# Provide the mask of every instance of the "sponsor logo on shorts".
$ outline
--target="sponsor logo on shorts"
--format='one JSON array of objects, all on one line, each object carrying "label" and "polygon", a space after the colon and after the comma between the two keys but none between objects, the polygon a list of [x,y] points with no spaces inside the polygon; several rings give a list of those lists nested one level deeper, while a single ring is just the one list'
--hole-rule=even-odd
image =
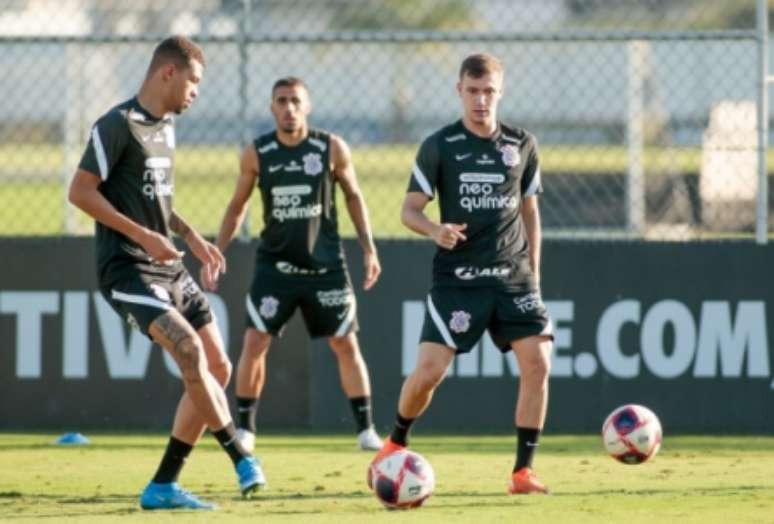
[{"label": "sponsor logo on shorts", "polygon": [[149,288],[158,299],[164,302],[169,302],[171,301],[169,293],[167,290],[158,284],[150,284]]},{"label": "sponsor logo on shorts", "polygon": [[322,291],[317,291],[316,295],[320,304],[325,307],[333,307],[347,305],[351,303],[353,299],[353,296],[349,288],[341,288],[343,289],[338,289]]},{"label": "sponsor logo on shorts", "polygon": [[139,331],[140,331],[140,328],[139,324],[134,316],[130,313],[128,313],[126,319],[127,323],[133,328]]},{"label": "sponsor logo on shorts", "polygon": [[540,296],[536,293],[532,293],[519,297],[514,298],[513,301],[517,308],[521,313],[524,313],[538,309],[543,307],[542,301]]},{"label": "sponsor logo on shorts", "polygon": [[277,261],[275,267],[281,272],[287,274],[312,275],[321,275],[327,273],[327,268],[314,269],[306,268],[302,268],[285,261]]},{"label": "sponsor logo on shorts", "polygon": [[449,326],[452,331],[456,333],[463,333],[468,331],[470,327],[471,314],[467,312],[463,311],[453,311],[451,314],[451,319],[449,323]]},{"label": "sponsor logo on shorts", "polygon": [[259,314],[263,317],[267,319],[271,319],[276,315],[279,302],[278,299],[273,296],[265,296],[261,298],[261,304],[259,308]]},{"label": "sponsor logo on shorts", "polygon": [[186,275],[186,276],[182,282],[181,285],[182,292],[184,296],[189,297],[193,296],[199,293],[200,289],[198,285],[194,279],[190,275]]},{"label": "sponsor logo on shorts", "polygon": [[456,277],[462,280],[472,280],[481,277],[497,277],[501,278],[506,277],[511,273],[511,268],[505,267],[493,267],[481,268],[473,266],[462,266],[455,268],[454,273]]}]

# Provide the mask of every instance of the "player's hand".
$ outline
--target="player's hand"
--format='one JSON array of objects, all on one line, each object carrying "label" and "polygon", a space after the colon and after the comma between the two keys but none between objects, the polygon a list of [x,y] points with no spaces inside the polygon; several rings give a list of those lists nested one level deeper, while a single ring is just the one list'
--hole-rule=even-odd
[{"label": "player's hand", "polygon": [[197,234],[190,235],[189,245],[194,255],[202,264],[200,271],[200,279],[203,287],[208,290],[213,291],[217,288],[217,281],[220,275],[226,273],[226,262],[225,258],[219,249],[213,244]]},{"label": "player's hand", "polygon": [[450,250],[454,248],[460,241],[464,241],[468,238],[462,232],[467,228],[467,224],[442,223],[432,231],[431,236],[435,243],[442,248]]},{"label": "player's hand", "polygon": [[138,242],[146,253],[154,260],[163,264],[171,263],[184,257],[184,252],[177,250],[175,246],[169,238],[156,232],[147,230],[138,241]]},{"label": "player's hand", "polygon": [[381,273],[381,266],[377,254],[374,252],[366,252],[364,255],[364,269],[365,275],[363,289],[367,291],[371,289],[378,279]]}]

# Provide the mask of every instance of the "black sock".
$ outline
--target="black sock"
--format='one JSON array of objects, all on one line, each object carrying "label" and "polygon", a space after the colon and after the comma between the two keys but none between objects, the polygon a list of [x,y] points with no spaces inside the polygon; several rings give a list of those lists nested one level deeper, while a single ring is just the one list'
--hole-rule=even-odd
[{"label": "black sock", "polygon": [[538,446],[538,441],[540,433],[540,429],[517,427],[518,437],[517,445],[516,462],[514,468],[514,472],[524,467],[532,467],[533,458]]},{"label": "black sock", "polygon": [[247,430],[253,433],[256,433],[256,416],[259,402],[259,398],[236,397],[237,413],[236,427]]},{"label": "black sock", "polygon": [[217,431],[212,432],[222,447],[228,454],[235,466],[243,458],[251,456],[248,452],[244,450],[235,435],[235,430],[233,422],[229,422],[225,427]]},{"label": "black sock", "polygon": [[396,417],[395,425],[390,437],[391,441],[396,444],[404,446],[408,446],[408,434],[413,424],[416,419],[412,418],[404,418],[398,413]]},{"label": "black sock", "polygon": [[152,480],[155,483],[166,483],[177,482],[180,473],[184,465],[186,459],[194,447],[173,437],[170,437],[168,444],[157,471]]},{"label": "black sock", "polygon": [[349,398],[350,402],[357,427],[357,432],[359,433],[369,428],[373,425],[372,416],[372,408],[370,396],[362,396],[360,397]]}]

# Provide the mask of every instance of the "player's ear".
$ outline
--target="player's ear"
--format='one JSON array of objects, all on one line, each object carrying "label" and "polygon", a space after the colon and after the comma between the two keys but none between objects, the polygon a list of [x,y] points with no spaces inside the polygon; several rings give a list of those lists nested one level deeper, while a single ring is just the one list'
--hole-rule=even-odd
[{"label": "player's ear", "polygon": [[456,89],[458,93],[459,96],[462,97],[462,83],[461,81],[456,84]]},{"label": "player's ear", "polygon": [[170,62],[161,66],[161,71],[162,79],[166,82],[170,80],[176,71],[176,67],[174,63]]}]

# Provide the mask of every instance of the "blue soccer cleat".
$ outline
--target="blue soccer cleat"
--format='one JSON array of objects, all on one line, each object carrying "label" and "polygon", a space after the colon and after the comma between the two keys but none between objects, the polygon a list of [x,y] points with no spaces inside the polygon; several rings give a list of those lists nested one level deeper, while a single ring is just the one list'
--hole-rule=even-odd
[{"label": "blue soccer cleat", "polygon": [[211,510],[216,509],[215,505],[201,500],[191,493],[182,489],[176,482],[170,483],[158,483],[150,482],[146,487],[143,492],[140,499],[140,504],[141,508],[146,510],[167,509],[180,509]]},{"label": "blue soccer cleat", "polygon": [[262,489],[266,487],[266,479],[262,470],[260,460],[253,457],[244,457],[236,466],[236,471],[238,476],[239,486],[243,496],[249,498],[254,491]]}]

